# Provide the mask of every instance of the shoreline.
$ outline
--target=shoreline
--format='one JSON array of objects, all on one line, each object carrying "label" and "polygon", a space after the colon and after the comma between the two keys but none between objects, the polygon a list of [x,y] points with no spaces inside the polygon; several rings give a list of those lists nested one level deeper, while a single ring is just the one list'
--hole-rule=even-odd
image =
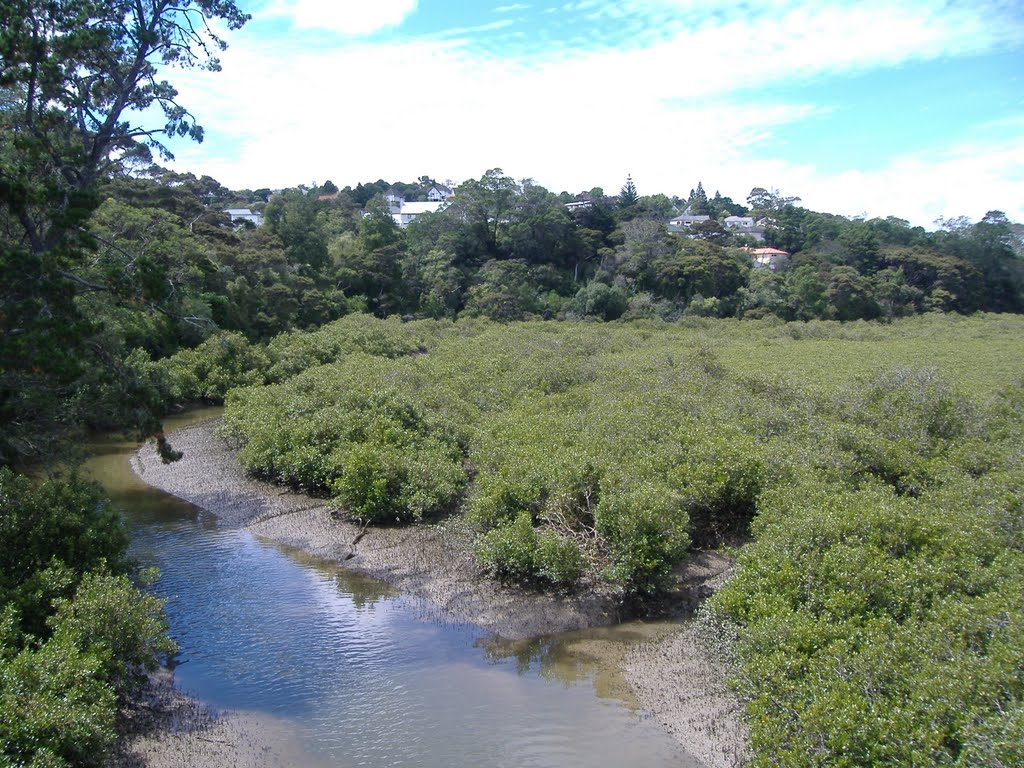
[{"label": "shoreline", "polygon": [[[169,466],[162,463],[151,443],[143,446],[131,456],[131,469],[146,483],[189,502],[215,516],[221,526],[244,528],[259,536],[385,581],[400,591],[428,600],[457,620],[475,624],[506,640],[523,640],[539,636],[617,624],[624,619],[616,594],[602,583],[585,584],[575,595],[551,595],[506,588],[485,576],[473,557],[474,533],[456,517],[434,524],[395,528],[365,528],[336,518],[325,502],[247,476],[235,459],[236,451],[216,431],[219,420],[209,420],[173,431],[172,442],[185,458]],[[621,667],[639,702],[683,748],[712,768],[730,768],[741,765],[746,736],[739,719],[740,705],[725,687],[726,666],[711,659],[693,630],[683,628],[659,640],[640,643],[626,654]],[[680,573],[679,607],[690,612],[728,576],[730,561],[716,553],[700,553]],[[231,721],[245,733],[247,723],[231,715],[215,719]],[[163,765],[158,761],[133,764]]]},{"label": "shoreline", "polygon": [[120,713],[121,738],[106,768],[179,768],[183,766],[207,766],[211,768],[225,768],[241,766],[258,766],[262,768],[286,768],[297,765],[325,768],[302,748],[300,734],[286,722],[262,713],[234,712],[218,712],[175,687],[172,671],[163,668],[149,675],[146,687],[123,706]]}]

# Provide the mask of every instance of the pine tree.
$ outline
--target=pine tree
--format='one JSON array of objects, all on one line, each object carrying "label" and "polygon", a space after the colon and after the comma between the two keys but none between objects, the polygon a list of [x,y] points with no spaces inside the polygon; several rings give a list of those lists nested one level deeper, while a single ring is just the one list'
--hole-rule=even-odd
[{"label": "pine tree", "polygon": [[621,189],[618,198],[618,204],[620,208],[625,208],[636,204],[639,198],[635,185],[631,178],[631,175],[627,175],[627,179],[625,184]]}]

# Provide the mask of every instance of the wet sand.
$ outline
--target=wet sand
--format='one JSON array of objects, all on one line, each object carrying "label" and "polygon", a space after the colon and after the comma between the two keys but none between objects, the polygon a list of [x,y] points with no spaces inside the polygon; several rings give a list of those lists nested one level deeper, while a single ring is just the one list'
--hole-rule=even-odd
[{"label": "wet sand", "polygon": [[632,646],[627,652],[622,667],[624,675],[640,704],[689,752],[713,768],[730,768],[745,764],[748,732],[742,719],[742,705],[726,684],[731,670],[729,661],[711,624],[699,618],[664,639]]},{"label": "wet sand", "polygon": [[[381,579],[403,592],[425,598],[458,620],[474,623],[509,641],[618,623],[623,618],[618,595],[604,583],[586,584],[573,595],[547,595],[502,587],[482,573],[473,556],[474,532],[456,518],[438,524],[396,528],[364,528],[337,518],[323,501],[247,477],[235,459],[236,450],[216,432],[219,421],[208,421],[173,432],[172,444],[186,456],[175,464],[163,465],[151,443],[132,456],[132,468],[146,483],[186,500],[216,516],[220,525],[246,528],[258,535]],[[640,706],[654,716],[689,753],[696,755],[713,768],[740,765],[745,736],[739,723],[739,705],[724,686],[727,665],[706,658],[702,638],[689,629],[641,644],[629,651],[622,667]],[[680,572],[679,610],[692,610],[727,573],[728,560],[711,552],[697,557]],[[215,727],[239,727],[242,740],[271,755],[274,740],[266,741],[262,732],[249,738],[244,720],[234,720],[233,725]],[[160,766],[190,764],[162,761],[157,753],[138,765]],[[197,765],[244,765],[248,762],[215,762],[204,756]]]},{"label": "wet sand", "polygon": [[122,708],[120,722],[123,735],[108,768],[182,768],[200,766],[216,768],[289,768],[302,765],[311,768],[328,768],[303,750],[299,733],[287,723],[266,715],[236,712],[222,714],[184,694],[174,686],[172,672],[162,670],[150,676],[148,688]]}]

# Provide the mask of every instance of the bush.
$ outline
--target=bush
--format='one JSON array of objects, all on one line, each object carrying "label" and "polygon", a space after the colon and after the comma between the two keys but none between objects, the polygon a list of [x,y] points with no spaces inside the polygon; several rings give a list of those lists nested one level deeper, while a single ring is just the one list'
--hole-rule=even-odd
[{"label": "bush", "polygon": [[162,371],[164,379],[170,383],[167,395],[171,404],[200,401],[217,404],[223,403],[228,391],[234,388],[262,383],[270,363],[264,348],[252,344],[241,334],[234,332],[222,332],[207,339],[193,349],[184,350],[155,364],[158,370]]},{"label": "bush", "polygon": [[597,507],[597,529],[610,547],[612,562],[607,574],[629,592],[643,596],[656,594],[668,586],[672,570],[685,556],[690,545],[688,530],[689,522],[683,499],[678,492],[664,485],[651,482],[643,482],[604,493]]},{"label": "bush", "polygon": [[167,635],[168,627],[161,600],[140,590],[125,576],[94,572],[85,575],[72,598],[57,601],[55,614],[49,621],[55,638],[72,640],[83,652],[90,653],[103,660],[103,678],[120,691],[137,687],[145,678],[145,673],[154,671],[164,659],[175,652],[177,646]]},{"label": "bush", "polygon": [[559,587],[573,587],[578,583],[584,572],[586,562],[578,544],[574,541],[559,535],[553,531],[547,530],[539,533],[535,564],[538,580]]},{"label": "bush", "polygon": [[694,443],[689,449],[687,459],[669,474],[669,481],[682,495],[689,522],[689,533],[693,545],[699,548],[713,548],[748,536],[750,523],[756,514],[758,498],[764,483],[765,471],[762,460],[752,441],[743,434],[737,434],[725,429],[719,429],[712,435],[693,436]]},{"label": "bush", "polygon": [[1024,603],[1024,559],[1004,549],[1000,535],[974,505],[960,495],[900,497],[880,483],[851,491],[823,485],[812,476],[791,487],[777,487],[761,497],[761,514],[755,523],[756,540],[741,552],[737,576],[712,600],[716,609],[738,628],[742,691],[748,698],[756,765],[771,765],[780,759],[788,765],[955,764],[967,740],[983,738],[972,725],[999,710],[1019,706],[1022,692],[1017,661],[1024,652],[1019,606]]},{"label": "bush", "polygon": [[896,368],[882,373],[857,387],[850,395],[847,419],[870,426],[890,440],[904,440],[916,446],[919,452],[928,453],[964,433],[970,413],[970,404],[939,376],[937,370]]},{"label": "bush", "polygon": [[140,591],[128,577],[134,570],[125,557],[127,538],[123,523],[96,486],[73,477],[66,481],[51,480],[40,484],[0,468],[0,765],[65,766],[102,766],[114,741],[118,698],[175,646],[167,637],[161,601]]},{"label": "bush", "polygon": [[491,530],[482,536],[478,544],[477,555],[482,564],[490,570],[492,574],[503,581],[521,584],[527,584],[535,578],[535,555],[538,544],[538,539],[530,514],[522,511],[515,519]]},{"label": "bush", "polygon": [[56,768],[63,766],[100,766],[115,740],[116,693],[102,677],[102,659],[93,654],[81,651],[71,637],[55,637],[36,649],[26,648],[9,660],[0,659],[0,764],[12,766],[24,765]]},{"label": "bush", "polygon": [[585,561],[578,545],[573,541],[548,530],[538,532],[534,527],[529,512],[522,512],[512,521],[493,529],[482,536],[478,544],[477,555],[482,564],[498,578],[508,583],[545,588],[572,588],[578,583],[584,571]]},{"label": "bush", "polygon": [[[354,350],[277,385],[242,391],[230,397],[225,422],[242,441],[245,465],[267,477],[328,492],[333,482],[339,501],[362,519],[410,519],[458,504],[467,486],[464,510],[483,529],[477,554],[490,571],[505,581],[537,587],[568,584],[598,570],[628,593],[641,599],[673,585],[672,573],[690,549],[734,542],[749,531],[755,540],[742,548],[736,577],[713,601],[737,642],[740,671],[736,683],[748,701],[756,765],[985,764],[1014,757],[1021,699],[1024,526],[1021,522],[1024,392],[1019,383],[1024,319],[1009,316],[917,317],[888,324],[816,322],[795,325],[692,317],[666,322],[497,325],[478,319],[424,331],[429,353],[385,358]],[[316,352],[308,337],[297,338],[296,360]],[[387,333],[413,332],[397,323]]]},{"label": "bush", "polygon": [[128,535],[120,516],[103,496],[97,485],[74,478],[68,481],[49,480],[37,487],[30,478],[15,474],[6,468],[0,468],[0,606],[10,601],[18,607],[23,630],[40,637],[47,634],[45,622],[57,597],[69,596],[83,574],[100,566],[124,573],[130,568],[124,554],[128,541]]},{"label": "bush", "polygon": [[272,361],[267,380],[274,382],[284,381],[312,367],[342,360],[346,355],[357,353],[391,359],[412,355],[423,351],[434,336],[443,332],[444,325],[436,323],[403,323],[396,315],[382,320],[366,314],[352,314],[312,331],[294,331],[280,334],[269,342],[267,352]]},{"label": "bush", "polygon": [[243,441],[240,460],[254,474],[317,494],[326,494],[356,519],[366,522],[408,522],[453,509],[468,478],[462,464],[463,452],[456,430],[445,418],[430,409],[403,385],[395,362],[353,353],[341,362],[314,368],[283,384],[236,391],[229,397],[224,418],[224,432]]},{"label": "bush", "polygon": [[352,444],[347,450],[337,451],[332,455],[338,466],[337,475],[329,483],[333,502],[359,521],[366,523],[404,523],[423,520],[427,516],[443,512],[453,508],[466,480],[457,452],[450,447],[431,440],[422,440],[411,451],[409,445],[395,445],[377,441]]}]

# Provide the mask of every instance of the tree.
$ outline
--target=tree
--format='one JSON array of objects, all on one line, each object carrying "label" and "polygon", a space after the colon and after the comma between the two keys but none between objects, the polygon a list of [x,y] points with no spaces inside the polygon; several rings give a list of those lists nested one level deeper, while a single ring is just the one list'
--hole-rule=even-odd
[{"label": "tree", "polygon": [[752,211],[763,215],[778,211],[787,206],[800,201],[801,197],[791,196],[782,196],[778,189],[769,190],[759,187],[754,187],[747,197],[747,202]]},{"label": "tree", "polygon": [[519,186],[513,178],[506,176],[500,168],[489,169],[479,180],[469,180],[458,187],[453,204],[445,210],[444,215],[462,223],[461,242],[456,250],[461,260],[481,263],[488,258],[502,256],[502,237],[509,224],[509,217],[515,205],[515,199],[519,191]]},{"label": "tree", "polygon": [[939,297],[938,305],[945,310],[968,312],[978,309],[981,302],[983,290],[982,276],[972,264],[960,258],[939,253],[933,249],[917,246],[909,248],[891,247],[883,248],[880,253],[884,266],[897,270],[902,274],[907,285],[918,290],[923,294]]},{"label": "tree", "polygon": [[692,238],[719,244],[724,241],[729,237],[729,233],[715,218],[690,224],[688,235]]},{"label": "tree", "polygon": [[440,248],[436,248],[421,256],[411,252],[407,255],[404,274],[406,281],[420,312],[430,317],[454,317],[461,307],[464,276],[453,264],[455,255]]},{"label": "tree", "polygon": [[634,205],[638,202],[639,198],[635,185],[630,175],[627,175],[627,179],[620,191],[618,198],[618,208],[623,209],[628,208]]},{"label": "tree", "polygon": [[740,308],[744,317],[755,318],[762,317],[768,314],[773,314],[785,319],[790,319],[786,301],[784,277],[771,269],[757,268],[750,271],[748,278],[747,285],[740,289]]},{"label": "tree", "polygon": [[[1,85],[14,100],[2,116],[11,146],[21,157],[4,152],[4,202],[17,217],[32,253],[53,249],[67,233],[69,222],[47,212],[66,215],[103,175],[128,159],[148,158],[150,147],[171,158],[160,136],[186,136],[201,142],[204,132],[189,111],[177,102],[177,92],[168,81],[157,81],[157,65],[219,70],[219,62],[212,52],[227,47],[209,23],[222,18],[230,29],[238,29],[249,19],[229,0],[154,0],[144,3],[85,0],[57,0],[45,3],[17,0],[3,4],[0,16]],[[130,113],[145,111],[156,104],[167,119],[163,126],[151,127],[132,120]],[[48,193],[45,200],[31,199],[31,193]],[[45,210],[33,210],[32,203],[45,202]]]},{"label": "tree", "polygon": [[890,319],[913,313],[922,296],[922,292],[918,289],[908,285],[902,270],[887,268],[875,273],[872,277],[872,281],[874,289],[874,299],[884,317]]},{"label": "tree", "polygon": [[578,291],[572,303],[573,310],[580,316],[596,316],[608,321],[617,319],[623,315],[628,307],[628,297],[623,289],[617,286],[611,286],[595,280],[589,283]]},{"label": "tree", "polygon": [[707,206],[708,208],[707,213],[717,219],[731,215],[740,216],[745,215],[746,209],[741,205],[735,202],[729,197],[725,197],[721,196],[720,192],[716,191],[714,197],[708,201]]},{"label": "tree", "polygon": [[955,246],[955,253],[973,264],[980,272],[985,282],[985,309],[1002,312],[1019,312],[1024,306],[1024,270],[1012,247],[1013,236],[1009,220],[1002,211],[994,210],[986,213],[982,220],[970,227],[966,234]]},{"label": "tree", "polygon": [[501,322],[521,320],[540,309],[540,293],[539,282],[530,266],[519,260],[491,261],[483,265],[478,274],[478,282],[469,288],[466,295],[465,312],[468,316],[484,316]]},{"label": "tree", "polygon": [[[202,139],[202,128],[179,102],[173,85],[157,78],[158,65],[218,70],[217,52],[226,46],[210,25],[222,20],[230,30],[240,28],[249,18],[230,0],[150,0],[146,3],[104,0],[14,0],[0,4],[0,137],[0,369],[0,465],[20,455],[44,456],[54,448],[70,417],[66,405],[84,371],[95,365],[111,370],[112,383],[131,379],[96,339],[97,325],[82,315],[75,304],[80,292],[114,292],[114,284],[84,277],[81,270],[95,241],[84,226],[98,204],[97,185],[116,170],[150,159],[153,148],[166,158],[172,156],[160,139],[165,135]],[[163,125],[147,125],[146,112],[155,106],[163,112]],[[174,315],[174,308],[150,301],[157,310]],[[143,428],[156,428],[149,418]]]},{"label": "tree", "polygon": [[710,214],[707,195],[703,187],[702,182],[699,181],[696,190],[691,191],[688,201],[688,209],[692,215],[706,215]]},{"label": "tree", "polygon": [[0,467],[0,765],[102,765],[115,739],[115,724],[119,694],[131,689],[142,671],[155,669],[159,661],[174,650],[160,601],[136,587],[128,577],[136,571],[125,553],[129,535],[121,518],[95,485],[73,477],[66,481],[51,480],[41,483]]},{"label": "tree", "polygon": [[787,274],[786,289],[791,316],[798,320],[809,320],[823,317],[827,307],[826,286],[822,281],[816,269],[810,265],[800,265]]},{"label": "tree", "polygon": [[403,295],[409,287],[403,277],[404,237],[383,199],[377,198],[368,207],[367,214],[360,222],[358,236],[354,238],[346,233],[332,243],[331,251],[337,285],[348,296],[364,296],[370,310],[382,317],[403,310]]},{"label": "tree", "polygon": [[738,257],[738,253],[700,240],[679,240],[675,252],[667,254],[653,263],[653,280],[648,286],[659,294],[674,301],[687,304],[698,294],[707,298],[720,298],[732,295],[744,284],[745,266]]},{"label": "tree", "polygon": [[879,315],[879,309],[875,301],[870,280],[857,272],[854,268],[846,266],[838,266],[832,269],[826,293],[833,318],[843,321],[857,319],[870,319]]},{"label": "tree", "polygon": [[877,239],[871,229],[862,222],[851,222],[840,234],[838,240],[843,249],[843,261],[854,267],[863,274],[870,274],[876,272],[879,247]]},{"label": "tree", "polygon": [[321,270],[327,262],[327,244],[321,217],[322,205],[318,200],[318,195],[300,188],[287,190],[277,195],[268,203],[265,214],[267,228],[282,239],[288,263],[299,270]]}]

